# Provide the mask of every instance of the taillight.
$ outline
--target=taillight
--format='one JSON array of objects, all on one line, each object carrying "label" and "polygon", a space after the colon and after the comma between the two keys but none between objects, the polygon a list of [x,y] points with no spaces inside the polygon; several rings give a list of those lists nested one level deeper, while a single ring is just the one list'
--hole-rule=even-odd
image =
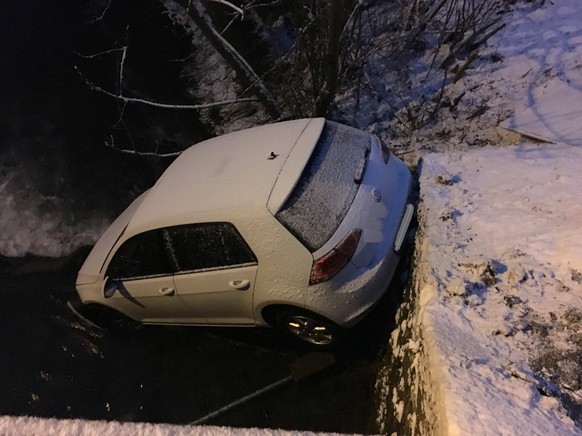
[{"label": "taillight", "polygon": [[388,163],[390,156],[390,151],[389,147],[385,144],[385,142],[380,139],[378,139],[380,144],[380,152],[381,150],[382,157],[386,165]]},{"label": "taillight", "polygon": [[314,260],[311,271],[309,283],[311,285],[327,281],[340,271],[350,260],[353,256],[357,247],[362,233],[362,229],[354,229],[328,253],[318,259]]}]

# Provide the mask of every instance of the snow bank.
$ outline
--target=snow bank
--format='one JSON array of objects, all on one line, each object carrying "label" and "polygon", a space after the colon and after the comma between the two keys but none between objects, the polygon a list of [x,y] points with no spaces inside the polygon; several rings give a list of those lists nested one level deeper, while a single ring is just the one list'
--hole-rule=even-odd
[{"label": "snow bank", "polygon": [[314,434],[309,432],[305,432],[249,428],[251,429],[207,426],[183,426],[164,424],[132,423],[109,422],[101,421],[64,420],[23,417],[0,416],[0,434],[5,436],[20,435],[38,435],[49,436],[53,435],[86,436],[110,436],[124,435],[143,436],[189,436],[193,435],[208,436],[226,436],[235,435],[239,436],[254,435],[289,436]]},{"label": "snow bank", "polygon": [[582,146],[582,125],[578,122],[582,116],[582,34],[580,26],[582,15],[579,4],[570,0],[557,0],[542,8],[516,15],[508,24],[505,34],[505,47],[500,51],[504,56],[511,57],[511,62],[506,64],[503,69],[508,76],[515,76],[518,69],[521,73],[515,84],[523,95],[518,98],[513,109],[513,114],[502,125],[510,129],[538,138],[552,142],[560,142]]},{"label": "snow bank", "polygon": [[411,434],[582,434],[582,234],[579,230],[582,213],[582,149],[565,145],[522,146],[501,148],[488,147],[463,153],[429,154],[422,160],[420,177],[419,229],[411,301],[403,305],[399,316],[400,324],[392,338],[401,381],[397,387],[380,386],[386,397],[382,421],[390,411]]}]

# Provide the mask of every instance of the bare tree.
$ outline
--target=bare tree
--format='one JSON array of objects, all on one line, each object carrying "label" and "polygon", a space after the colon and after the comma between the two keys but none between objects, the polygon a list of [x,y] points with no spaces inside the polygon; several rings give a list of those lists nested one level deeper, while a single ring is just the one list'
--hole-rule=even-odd
[{"label": "bare tree", "polygon": [[327,44],[325,45],[326,51],[322,53],[324,60],[323,72],[325,76],[323,90],[317,97],[315,110],[317,114],[325,115],[335,95],[339,82],[340,69],[342,62],[341,56],[342,46],[342,32],[349,16],[349,7],[351,2],[348,0],[327,0],[325,5],[326,9],[326,35]]},{"label": "bare tree", "polygon": [[[119,116],[112,128],[112,133],[105,142],[107,146],[135,155],[170,157],[175,156],[177,148],[182,149],[192,143],[187,134],[169,132],[163,125],[164,120],[186,118],[192,115],[170,115],[177,110],[194,111],[198,125],[211,121],[214,113],[241,114],[256,112],[261,103],[273,120],[281,117],[281,111],[276,100],[250,65],[217,30],[200,2],[190,3],[188,9],[176,1],[156,0],[148,3],[152,9],[157,1],[161,14],[155,25],[159,25],[169,18],[172,26],[164,26],[164,33],[173,32],[182,43],[190,37],[190,56],[180,60],[166,56],[166,62],[185,65],[189,58],[202,48],[200,55],[206,58],[201,64],[209,68],[200,80],[205,90],[197,93],[192,87],[183,89],[180,94],[188,94],[196,101],[192,103],[184,102],[184,97],[180,97],[180,104],[157,90],[167,88],[180,77],[168,77],[168,83],[152,87],[139,78],[141,72],[147,73],[138,59],[144,59],[148,45],[133,38],[136,33],[135,27],[127,25],[124,31],[114,26],[122,20],[129,22],[140,21],[141,11],[135,11],[125,0],[106,0],[106,3],[96,2],[96,11],[88,24],[98,30],[105,29],[110,33],[119,32],[113,47],[87,54],[80,54],[76,69],[89,88],[112,99],[117,105]],[[245,11],[225,0],[212,0],[233,10],[236,16],[242,17]],[[109,63],[113,71],[117,71],[115,79],[109,74],[103,75],[103,68],[98,66]],[[205,42],[211,39],[218,48],[219,57],[208,53],[214,45]],[[225,68],[235,70],[237,75],[225,73]],[[221,65],[214,64],[221,55],[224,60]],[[200,26],[196,25],[190,13],[199,19]],[[211,37],[207,38],[200,27],[204,28]],[[168,53],[176,53],[176,49],[169,47]],[[162,29],[156,29],[152,32],[157,36]],[[209,127],[213,131],[216,124],[210,122]],[[143,120],[151,120],[147,125],[142,126]],[[221,84],[220,89],[215,86],[216,80]],[[246,107],[242,112],[235,107]],[[232,81],[235,76],[239,84]],[[187,81],[187,72],[183,76]]]},{"label": "bare tree", "polygon": [[[243,0],[240,4],[227,0],[153,0],[158,2],[164,15],[168,17],[180,36],[190,40],[192,54],[182,59],[184,77],[189,77],[193,86],[189,92],[199,100],[192,104],[178,104],[151,97],[135,86],[135,66],[128,66],[128,52],[134,52],[126,34],[121,45],[83,57],[90,59],[106,56],[117,56],[117,80],[107,85],[78,70],[91,89],[117,100],[120,116],[116,125],[123,127],[131,140],[132,134],[124,119],[128,106],[141,105],[159,108],[201,111],[200,116],[210,122],[214,128],[225,119],[230,119],[235,110],[227,109],[234,105],[240,107],[253,102],[259,102],[272,120],[293,116],[326,115],[348,68],[353,64],[353,56],[348,56],[352,32],[350,25],[355,22],[364,2],[351,0],[315,0],[308,2],[287,2],[280,0]],[[224,75],[212,71],[219,63],[226,65],[233,71],[237,84],[226,92],[220,91],[218,100],[214,100],[214,95],[201,89],[216,89],[210,78],[216,76],[217,80],[231,80]],[[102,0],[91,23],[115,20],[116,6],[125,0]],[[223,60],[209,66],[207,46],[212,46]],[[196,58],[200,61],[201,48],[207,56],[202,62],[210,70],[203,70],[200,62],[198,67],[189,61]],[[281,46],[278,40],[281,32],[287,32],[292,42],[286,46]],[[279,35],[272,29],[276,22],[279,27]],[[262,47],[262,53],[252,52],[258,46]],[[251,51],[241,52],[240,48],[251,47]],[[124,73],[131,67],[133,75]],[[198,91],[195,83],[199,81],[201,85]],[[140,147],[134,144],[130,152]]]},{"label": "bare tree", "polygon": [[[378,35],[374,43],[366,47],[370,57],[382,57],[385,61],[376,73],[371,67],[365,72],[362,82],[389,111],[386,115],[397,120],[398,129],[392,131],[395,136],[410,135],[436,119],[443,107],[454,109],[461,100],[464,93],[459,96],[447,96],[448,85],[461,79],[481,55],[488,39],[504,27],[504,14],[513,2],[509,0],[395,0],[387,11],[387,15],[381,19],[370,20],[371,33]],[[381,87],[391,89],[388,93],[375,89],[378,85],[376,74],[385,78],[390,76],[389,83],[383,82]],[[430,55],[430,62],[417,62],[420,56]],[[407,65],[416,65],[409,69]]]},{"label": "bare tree", "polygon": [[354,31],[365,2],[349,0],[321,0],[308,2],[290,2],[288,16],[296,30],[294,50],[284,62],[287,87],[283,86],[286,103],[292,106],[292,112],[299,114],[308,114],[314,116],[324,116],[328,114],[338,89],[346,78],[346,72],[357,63],[354,55],[358,50],[358,33]]},{"label": "bare tree", "polygon": [[[282,111],[278,102],[252,67],[247,61],[220,33],[215,27],[203,4],[200,0],[191,0],[186,9],[175,0],[161,0],[168,14],[175,24],[183,27],[186,32],[191,32],[192,26],[197,26],[212,45],[232,68],[236,71],[238,77],[245,87],[249,87],[263,104],[272,118],[277,119],[281,117]],[[242,15],[243,10],[225,1],[220,1],[220,3],[225,3]]]},{"label": "bare tree", "polygon": [[[325,116],[336,107],[338,90],[350,82],[365,83],[372,89],[371,72],[361,73],[369,58],[381,56],[383,60],[382,68],[393,68],[393,80],[402,82],[396,88],[409,94],[376,95],[376,99],[383,99],[412,131],[427,123],[436,115],[441,104],[456,101],[448,99],[444,92],[447,84],[460,79],[479,56],[480,47],[503,26],[500,15],[512,0],[392,0],[386,8],[386,16],[372,18],[368,12],[370,0],[320,0],[298,1],[266,0],[151,0],[160,7],[161,14],[169,19],[177,40],[187,41],[190,53],[179,57],[182,78],[188,78],[187,92],[195,101],[191,104],[178,104],[148,95],[131,83],[136,82],[136,68],[126,77],[125,72],[132,46],[126,40],[111,49],[90,57],[101,55],[117,56],[117,79],[108,86],[85,75],[84,79],[91,88],[118,101],[120,114],[118,125],[123,125],[126,108],[139,105],[161,108],[195,110],[197,116],[216,133],[238,116],[246,117],[254,123],[290,117]],[[402,68],[403,64],[427,50],[433,50],[433,61],[427,71],[413,73]],[[114,16],[116,4],[125,0],[101,0],[95,20],[107,20]],[[253,112],[261,113],[261,117],[254,117]]]}]

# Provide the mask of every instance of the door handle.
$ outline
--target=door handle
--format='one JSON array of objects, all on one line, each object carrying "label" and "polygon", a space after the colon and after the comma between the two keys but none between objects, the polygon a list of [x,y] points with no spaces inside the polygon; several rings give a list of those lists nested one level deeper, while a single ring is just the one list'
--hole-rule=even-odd
[{"label": "door handle", "polygon": [[161,288],[158,292],[162,295],[168,296],[172,296],[175,295],[175,289],[173,288],[166,287],[165,288]]},{"label": "door handle", "polygon": [[249,289],[251,284],[249,280],[234,280],[229,282],[229,286],[235,289],[240,290],[247,290]]}]

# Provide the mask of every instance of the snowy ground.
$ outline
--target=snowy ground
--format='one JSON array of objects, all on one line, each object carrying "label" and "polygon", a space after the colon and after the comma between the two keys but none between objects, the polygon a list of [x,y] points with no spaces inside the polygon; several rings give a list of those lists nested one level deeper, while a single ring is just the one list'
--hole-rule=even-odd
[{"label": "snowy ground", "polygon": [[[582,148],[582,131],[578,122],[582,109],[582,11],[575,0],[521,3],[507,19],[507,27],[491,41],[488,51],[503,62],[480,64],[446,91],[453,96],[465,92],[454,114],[445,110],[436,121],[408,137],[393,138],[389,135],[399,126],[396,119],[384,135],[402,149],[403,157],[413,166],[417,157],[423,156],[418,166],[420,187],[419,226],[410,299],[401,309],[399,326],[391,338],[398,368],[384,368],[377,384],[385,399],[379,410],[379,420],[385,424],[395,419],[413,434],[582,434],[582,237],[578,229],[582,212]],[[401,383],[392,389],[384,382],[391,370],[399,372]],[[500,130],[499,125],[524,133],[521,138]],[[482,107],[482,115],[473,118],[470,112]],[[555,144],[537,144],[527,138],[535,138]]]},{"label": "snowy ground", "polygon": [[97,436],[121,435],[176,436],[198,435],[203,436],[229,436],[234,435],[241,436],[262,435],[285,436],[310,435],[315,433],[278,430],[268,430],[255,428],[243,429],[237,428],[208,426],[204,427],[171,425],[167,424],[127,423],[98,421],[45,419],[28,417],[0,417],[0,435],[42,435]]},{"label": "snowy ground", "polygon": [[[579,231],[579,218],[582,213],[580,187],[582,183],[582,149],[565,145],[524,146],[497,148],[489,147],[462,153],[432,154],[423,159],[420,180],[421,191],[420,220],[414,287],[417,307],[401,328],[416,330],[413,336],[396,347],[395,353],[418,352],[415,369],[429,392],[426,414],[434,415],[432,431],[453,434],[511,434],[518,430],[524,434],[582,434],[567,415],[571,415],[581,425],[582,376],[582,236]],[[412,385],[413,395],[422,395],[419,386]],[[413,414],[401,418],[411,421]]]}]

